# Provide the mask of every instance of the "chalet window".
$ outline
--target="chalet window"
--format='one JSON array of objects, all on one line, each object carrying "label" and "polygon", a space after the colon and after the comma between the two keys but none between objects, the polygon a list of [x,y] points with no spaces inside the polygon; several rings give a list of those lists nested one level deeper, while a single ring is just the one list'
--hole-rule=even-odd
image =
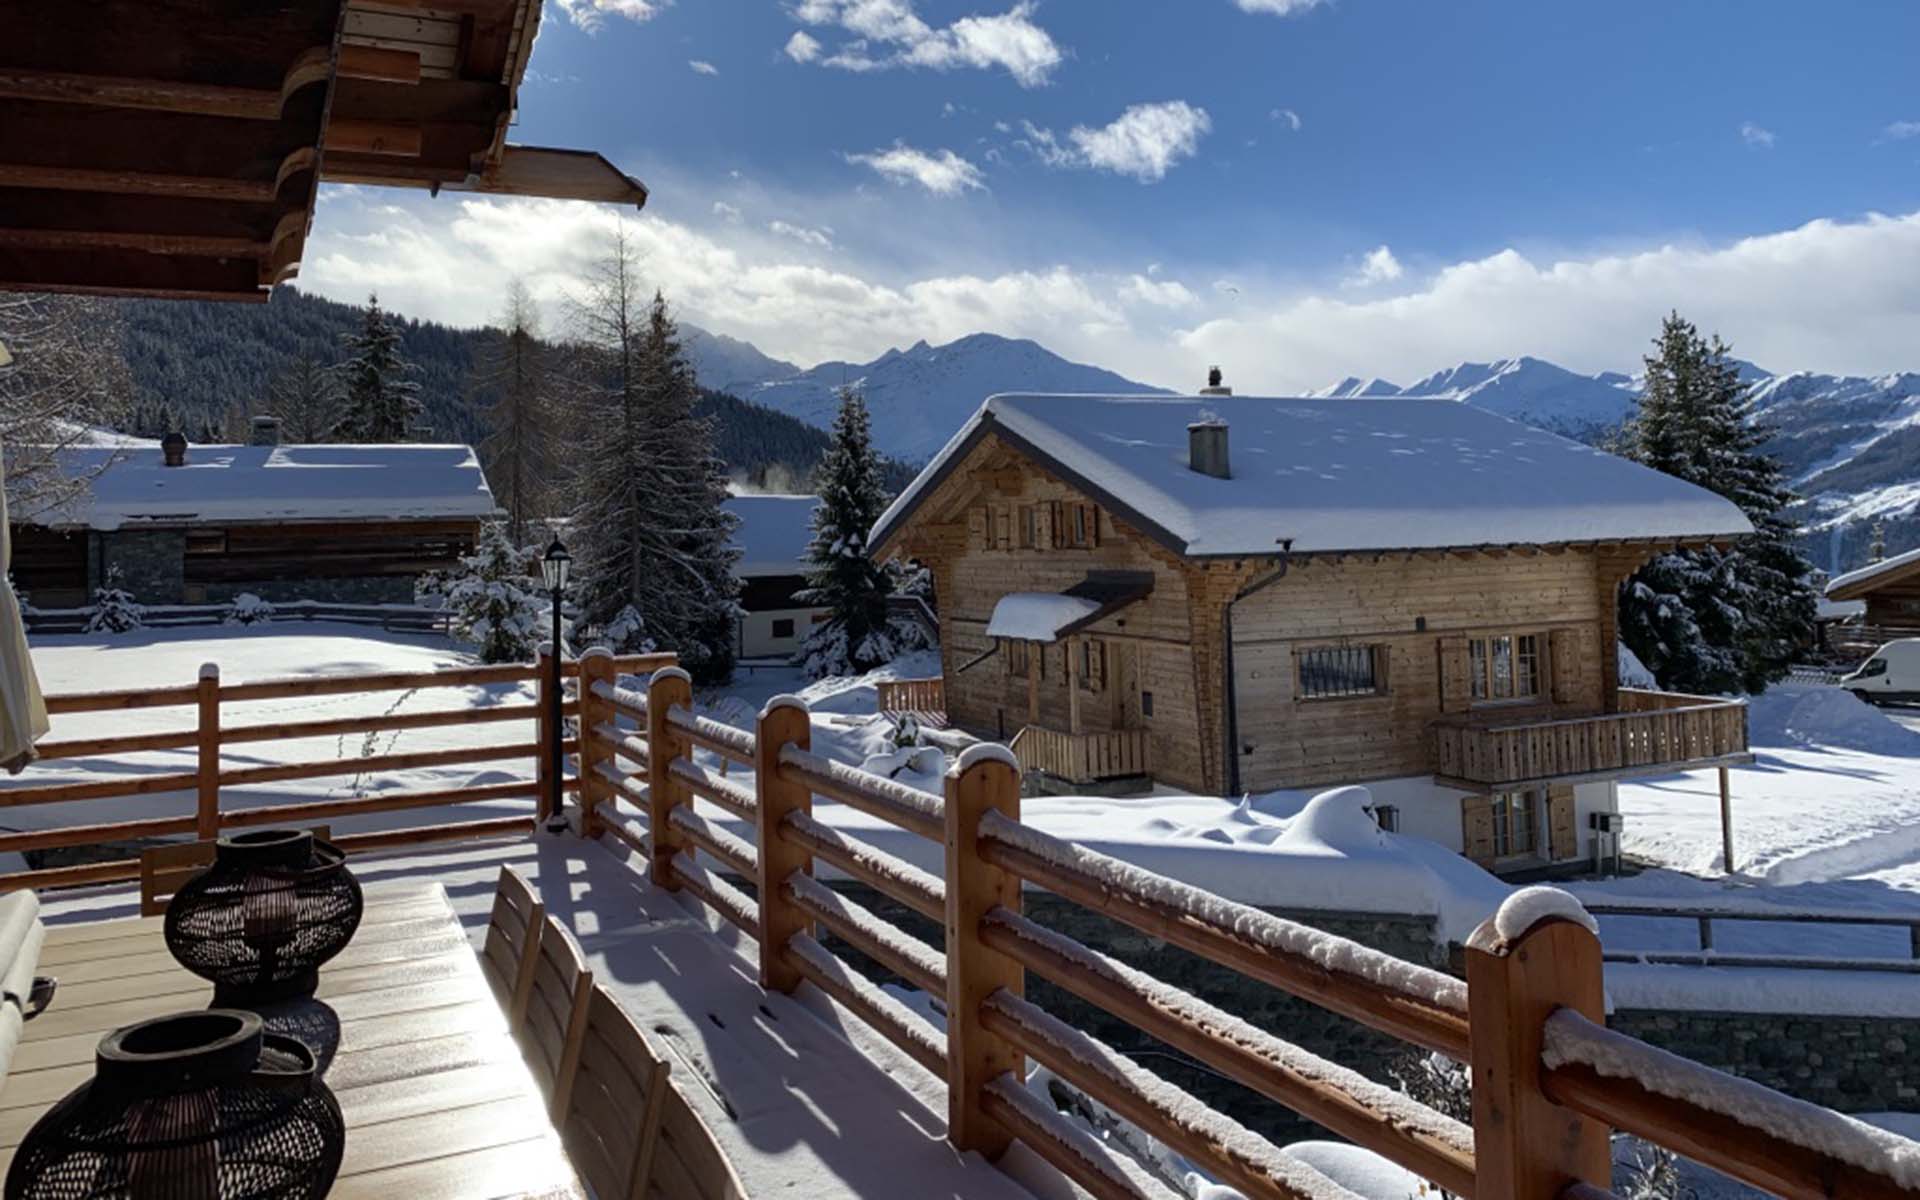
[{"label": "chalet window", "polygon": [[227,551],[227,536],[224,530],[208,530],[201,529],[186,531],[184,551],[187,555],[224,555]]},{"label": "chalet window", "polygon": [[1024,640],[1006,639],[1002,643],[1009,676],[1023,680],[1028,677],[1033,666],[1032,644]]},{"label": "chalet window", "polygon": [[790,618],[777,618],[772,621],[771,635],[776,638],[790,638],[794,636],[795,630],[794,620]]},{"label": "chalet window", "polygon": [[1069,548],[1087,548],[1098,544],[1098,509],[1094,504],[1062,503],[1055,508],[1055,540],[1058,545]]},{"label": "chalet window", "polygon": [[1539,636],[1532,634],[1507,634],[1470,639],[1469,648],[1473,700],[1494,702],[1538,698],[1541,692],[1542,672]]},{"label": "chalet window", "polygon": [[1309,647],[1298,652],[1299,695],[1304,699],[1347,697],[1378,694],[1383,690],[1379,667],[1380,647],[1374,645]]},{"label": "chalet window", "polygon": [[1515,793],[1497,793],[1490,797],[1494,857],[1501,858],[1537,852],[1538,844],[1538,823],[1536,819],[1535,792],[1528,791]]},{"label": "chalet window", "polygon": [[1030,505],[1020,506],[1019,515],[1018,546],[1023,549],[1034,549],[1040,547],[1037,509]]},{"label": "chalet window", "polygon": [[1096,692],[1104,690],[1106,661],[1105,642],[1090,638],[1080,641],[1077,652],[1079,656],[1077,665],[1078,685],[1083,691]]},{"label": "chalet window", "polygon": [[1142,718],[1149,718],[1153,717],[1154,694],[1150,691],[1141,691],[1140,696],[1140,710]]}]

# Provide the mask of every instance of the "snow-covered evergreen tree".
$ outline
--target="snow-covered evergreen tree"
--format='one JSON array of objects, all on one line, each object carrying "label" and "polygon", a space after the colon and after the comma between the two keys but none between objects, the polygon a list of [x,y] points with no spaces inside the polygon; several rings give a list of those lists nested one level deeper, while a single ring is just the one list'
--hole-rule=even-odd
[{"label": "snow-covered evergreen tree", "polygon": [[551,598],[528,568],[538,557],[537,551],[514,546],[504,522],[491,522],[483,526],[474,554],[462,557],[460,569],[449,582],[444,601],[453,635],[473,645],[484,663],[530,662],[539,643],[551,639]]},{"label": "snow-covered evergreen tree", "polygon": [[222,623],[226,625],[250,625],[272,622],[277,611],[274,605],[253,592],[242,592],[235,596],[222,614]]},{"label": "snow-covered evergreen tree", "polygon": [[868,414],[863,397],[854,389],[842,388],[829,449],[817,472],[819,500],[813,519],[813,537],[808,550],[807,589],[798,595],[801,602],[826,607],[830,616],[814,626],[797,657],[812,678],[863,673],[895,658],[900,651],[889,617],[887,600],[894,583],[887,570],[868,556],[866,537],[889,503],[881,476],[882,462],[873,445]]},{"label": "snow-covered evergreen tree", "polygon": [[1646,565],[1624,589],[1620,602],[1621,636],[1665,687],[1695,692],[1757,692],[1786,675],[1797,648],[1811,639],[1815,609],[1810,565],[1794,546],[1795,527],[1783,514],[1794,499],[1778,463],[1762,451],[1773,431],[1751,420],[1750,404],[1729,347],[1717,336],[1708,341],[1676,313],[1665,319],[1654,353],[1646,358],[1646,383],[1626,438],[1629,453],[1642,463],[1720,494],[1739,506],[1756,532],[1725,551],[1708,548],[1671,552]]},{"label": "snow-covered evergreen tree", "polygon": [[376,295],[370,295],[361,329],[342,338],[349,356],[339,367],[344,385],[339,414],[332,432],[332,441],[353,443],[390,444],[408,441],[421,409],[418,383],[408,377],[412,369],[400,351],[401,335],[380,306]]},{"label": "snow-covered evergreen tree", "polygon": [[110,566],[102,586],[96,589],[84,631],[88,633],[123,633],[142,628],[144,624],[144,610],[122,586],[122,575],[118,566]]},{"label": "snow-covered evergreen tree", "polygon": [[[571,541],[580,585],[575,596],[584,622],[608,632],[619,630],[676,653],[698,682],[718,682],[731,676],[737,613],[732,532],[737,520],[721,506],[727,495],[724,464],[715,456],[711,423],[695,415],[698,387],[662,295],[645,301],[635,253],[622,229],[576,313],[584,343],[577,353],[582,408],[578,421],[583,448],[574,465]],[[623,620],[629,607],[638,620]],[[614,649],[632,649],[631,639]]]},{"label": "snow-covered evergreen tree", "polygon": [[124,322],[117,302],[93,297],[0,293],[0,344],[6,345],[11,362],[0,367],[0,435],[6,439],[6,456],[0,466],[15,522],[57,513],[85,490],[86,480],[73,478],[61,461],[61,450],[86,441],[95,427],[123,425],[132,409],[133,387],[124,352]]}]

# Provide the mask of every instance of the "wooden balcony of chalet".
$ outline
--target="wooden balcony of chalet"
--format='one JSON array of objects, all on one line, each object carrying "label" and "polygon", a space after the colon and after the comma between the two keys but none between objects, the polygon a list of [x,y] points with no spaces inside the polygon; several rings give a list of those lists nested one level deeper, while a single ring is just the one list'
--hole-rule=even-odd
[{"label": "wooden balcony of chalet", "polygon": [[1718,698],[1626,688],[1618,690],[1617,711],[1602,714],[1503,721],[1496,715],[1482,713],[1434,721],[1434,773],[1439,783],[1469,791],[1514,790],[1551,784],[1596,781],[1750,763],[1745,703]]},{"label": "wooden balcony of chalet", "polygon": [[1018,732],[1009,745],[1024,772],[1038,772],[1059,781],[1083,786],[1127,779],[1141,779],[1150,775],[1149,742],[1145,729],[1074,733],[1030,724]]},{"label": "wooden balcony of chalet", "polygon": [[[1920,1145],[1682,1059],[1606,1027],[1602,946],[1576,900],[1519,893],[1466,941],[1463,977],[1404,960],[1101,854],[1023,821],[1015,757],[986,744],[961,753],[936,796],[813,753],[811,714],[791,698],[770,703],[747,730],[696,713],[688,676],[656,659],[617,660],[597,650],[566,666],[572,735],[534,704],[225,723],[262,701],[540,681],[537,665],[225,684],[210,670],[195,685],[53,698],[55,715],[155,707],[195,712],[191,728],[49,742],[49,752],[92,757],[190,749],[199,770],[0,791],[5,807],[140,795],[181,815],[8,834],[1,844],[18,851],[196,835],[268,823],[330,821],[504,799],[520,802],[507,816],[336,836],[368,890],[368,916],[341,959],[323,969],[317,1001],[335,1019],[327,1077],[348,1119],[339,1197],[664,1196],[722,1200],[805,1191],[814,1200],[918,1194],[1001,1200],[1061,1193],[1040,1162],[1099,1200],[1148,1200],[1166,1191],[1026,1083],[1034,1063],[1251,1199],[1350,1196],[1315,1168],[1038,1002],[1071,993],[1126,1028],[1126,1045],[1146,1036],[1460,1197],[1488,1200],[1611,1200],[1610,1133],[1626,1131],[1789,1200],[1920,1199]],[[0,1158],[16,1145],[38,1110],[85,1078],[98,1034],[121,1021],[206,1003],[201,984],[166,960],[144,889],[89,887],[152,875],[154,847],[130,859],[0,874],[0,891],[44,890],[53,934],[38,961],[63,981],[0,1085]],[[1204,958],[1214,971],[1306,1001],[1369,1030],[1470,1066],[1471,1119],[1447,1116],[1032,920],[1022,910],[1031,888]],[[234,808],[229,790],[248,781],[546,754],[557,745],[572,758],[570,773],[461,789]],[[222,745],[485,720],[498,710],[537,724],[534,742],[237,768],[223,764]],[[1742,731],[1685,698],[1634,696],[1632,718],[1672,739]],[[932,942],[830,886],[825,867],[930,921]],[[939,1026],[842,958],[841,945],[942,1005]],[[840,805],[907,835],[929,871],[833,819]],[[1017,1140],[1031,1152],[1016,1172],[996,1167]],[[1696,753],[1674,740],[1648,753]]]}]

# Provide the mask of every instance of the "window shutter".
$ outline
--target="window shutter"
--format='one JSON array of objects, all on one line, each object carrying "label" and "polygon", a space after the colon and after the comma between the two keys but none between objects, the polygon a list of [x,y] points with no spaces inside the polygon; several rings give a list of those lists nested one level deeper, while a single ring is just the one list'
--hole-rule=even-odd
[{"label": "window shutter", "polygon": [[1465,637],[1455,636],[1440,638],[1438,645],[1441,706],[1443,712],[1465,712],[1470,708],[1472,699],[1472,686],[1468,650],[1468,641]]},{"label": "window shutter", "polygon": [[1096,505],[1089,504],[1085,506],[1087,511],[1088,539],[1088,545],[1096,547],[1100,545],[1100,533],[1099,510]]},{"label": "window shutter", "polygon": [[1106,643],[1099,639],[1088,639],[1088,673],[1090,690],[1097,693],[1104,690],[1106,681]]},{"label": "window shutter", "polygon": [[1054,549],[1068,544],[1067,529],[1064,517],[1064,505],[1059,501],[1053,501],[1047,506],[1050,529],[1050,537],[1047,544]]},{"label": "window shutter", "polygon": [[1470,795],[1462,799],[1463,855],[1484,867],[1491,867],[1494,860],[1493,820],[1490,796]]},{"label": "window shutter", "polygon": [[970,544],[982,549],[990,546],[991,542],[988,526],[989,514],[986,506],[977,506],[970,509],[968,515],[968,528]]},{"label": "window shutter", "polygon": [[1581,679],[1584,664],[1578,648],[1576,631],[1572,629],[1554,629],[1550,634],[1548,667],[1551,674],[1551,696],[1554,703],[1567,704],[1578,702],[1582,690]]},{"label": "window shutter", "polygon": [[1553,784],[1548,787],[1548,827],[1550,859],[1556,862],[1569,860],[1578,856],[1576,829],[1576,808],[1574,788],[1568,784]]},{"label": "window shutter", "polygon": [[1001,505],[995,511],[996,534],[995,545],[1002,549],[1009,549],[1012,545],[1012,512],[1009,506]]},{"label": "window shutter", "polygon": [[1043,502],[1036,505],[1035,520],[1035,549],[1051,548],[1054,544],[1053,533],[1055,504]]}]

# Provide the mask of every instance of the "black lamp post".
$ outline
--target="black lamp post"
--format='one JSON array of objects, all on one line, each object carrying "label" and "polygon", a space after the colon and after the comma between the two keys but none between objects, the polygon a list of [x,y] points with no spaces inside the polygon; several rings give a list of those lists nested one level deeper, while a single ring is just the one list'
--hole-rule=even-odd
[{"label": "black lamp post", "polygon": [[564,768],[562,712],[563,702],[562,663],[564,652],[562,625],[562,597],[567,584],[571,557],[562,543],[556,537],[541,559],[542,576],[552,600],[552,652],[549,720],[552,724],[550,812],[546,828],[555,832],[564,829],[566,822],[564,811]]}]

